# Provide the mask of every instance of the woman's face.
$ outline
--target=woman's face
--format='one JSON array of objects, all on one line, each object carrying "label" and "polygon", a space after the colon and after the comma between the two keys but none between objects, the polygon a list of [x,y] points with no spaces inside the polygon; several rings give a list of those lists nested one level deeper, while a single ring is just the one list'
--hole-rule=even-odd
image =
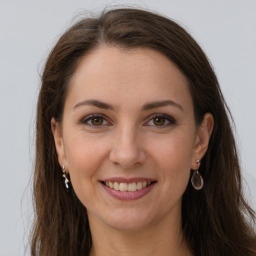
[{"label": "woman's face", "polygon": [[191,169],[198,168],[194,160],[201,159],[206,150],[210,132],[209,125],[196,126],[194,118],[193,105],[186,78],[176,67],[172,62],[159,52],[145,48],[138,48],[130,50],[122,50],[115,47],[101,46],[82,58],[74,75],[71,80],[65,104],[61,128],[56,128],[56,122],[52,119],[52,127],[59,159],[60,165],[65,165],[65,169],[70,175],[71,182],[76,194],[87,210],[90,222],[95,222],[118,229],[135,229],[159,223],[166,219],[172,219],[179,222],[182,196],[188,184]]}]

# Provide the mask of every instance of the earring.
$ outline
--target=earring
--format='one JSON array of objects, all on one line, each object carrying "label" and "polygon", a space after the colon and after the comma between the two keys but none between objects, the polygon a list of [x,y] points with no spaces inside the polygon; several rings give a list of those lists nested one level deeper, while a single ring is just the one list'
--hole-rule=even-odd
[{"label": "earring", "polygon": [[69,179],[67,177],[64,165],[63,164],[62,169],[63,175],[62,176],[65,180],[64,181],[66,188],[69,189]]},{"label": "earring", "polygon": [[193,176],[192,174],[191,181],[192,185],[194,188],[194,189],[198,190],[202,189],[202,188],[204,184],[203,178],[202,177],[199,172],[199,168],[201,163],[200,160],[199,160],[194,161],[198,164],[198,168],[195,170],[194,171]]}]

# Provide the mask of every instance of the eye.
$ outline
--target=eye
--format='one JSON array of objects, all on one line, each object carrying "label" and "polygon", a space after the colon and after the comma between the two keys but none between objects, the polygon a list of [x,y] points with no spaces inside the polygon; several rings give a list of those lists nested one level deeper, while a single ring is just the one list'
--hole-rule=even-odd
[{"label": "eye", "polygon": [[107,120],[103,117],[105,116],[99,115],[97,115],[93,114],[95,115],[90,115],[84,118],[81,122],[82,123],[88,125],[88,126],[97,127],[105,126],[109,124]]},{"label": "eye", "polygon": [[168,126],[172,124],[175,124],[176,122],[173,117],[163,114],[157,114],[153,116],[146,124],[148,126],[164,127]]}]

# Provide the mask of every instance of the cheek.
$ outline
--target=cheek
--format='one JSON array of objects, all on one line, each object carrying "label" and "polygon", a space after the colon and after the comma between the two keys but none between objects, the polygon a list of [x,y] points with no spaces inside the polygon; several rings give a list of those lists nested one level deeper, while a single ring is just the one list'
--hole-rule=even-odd
[{"label": "cheek", "polygon": [[172,187],[183,189],[187,184],[188,180],[190,176],[190,171],[191,161],[193,154],[193,141],[187,136],[176,134],[175,136],[171,136],[163,140],[158,140],[157,143],[154,143],[154,149],[151,154],[155,156],[153,156],[159,167],[159,173],[168,185],[172,184]]},{"label": "cheek", "polygon": [[160,138],[151,139],[150,143],[152,144],[150,148],[152,148],[154,153],[158,154],[160,158],[163,158],[163,161],[171,163],[172,162],[179,163],[184,164],[190,163],[193,153],[193,137],[183,133],[179,133],[177,132],[163,138],[159,139]]},{"label": "cheek", "polygon": [[69,141],[67,141],[66,148],[66,154],[70,175],[74,177],[87,177],[95,175],[98,168],[104,159],[107,153],[107,149],[106,149],[104,141],[95,139],[96,138],[91,138],[87,136],[78,136],[74,137],[69,137]]},{"label": "cheek", "polygon": [[90,208],[92,202],[95,198],[96,192],[96,186],[98,182],[100,165],[104,162],[107,152],[104,141],[91,138],[87,136],[82,135],[74,137],[68,137],[70,141],[67,141],[66,148],[66,154],[68,165],[68,170],[70,175],[70,179],[74,190],[77,196],[82,203],[85,207]]}]

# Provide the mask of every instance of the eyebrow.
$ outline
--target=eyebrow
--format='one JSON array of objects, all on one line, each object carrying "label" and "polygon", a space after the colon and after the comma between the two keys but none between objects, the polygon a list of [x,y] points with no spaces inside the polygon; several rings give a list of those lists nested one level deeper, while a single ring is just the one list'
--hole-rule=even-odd
[{"label": "eyebrow", "polygon": [[[156,108],[168,106],[173,106],[178,108],[182,111],[184,111],[183,107],[177,103],[171,100],[166,100],[162,101],[156,101],[144,104],[142,107],[142,110],[145,111],[150,110]],[[114,110],[114,107],[109,104],[98,100],[92,99],[88,100],[86,100],[78,103],[75,105],[73,109],[75,109],[82,106],[89,105],[97,107],[103,109],[107,109]]]},{"label": "eyebrow", "polygon": [[184,111],[183,107],[179,104],[171,100],[166,100],[162,101],[157,101],[148,103],[144,105],[143,104],[142,110],[147,111],[145,110],[150,110],[156,108],[168,106],[173,106],[178,108],[182,111]]},{"label": "eyebrow", "polygon": [[109,109],[113,110],[113,107],[110,105],[101,101],[96,100],[92,99],[88,100],[86,100],[78,103],[75,105],[73,109],[75,109],[81,106],[87,105],[91,105],[99,108],[105,109]]}]

